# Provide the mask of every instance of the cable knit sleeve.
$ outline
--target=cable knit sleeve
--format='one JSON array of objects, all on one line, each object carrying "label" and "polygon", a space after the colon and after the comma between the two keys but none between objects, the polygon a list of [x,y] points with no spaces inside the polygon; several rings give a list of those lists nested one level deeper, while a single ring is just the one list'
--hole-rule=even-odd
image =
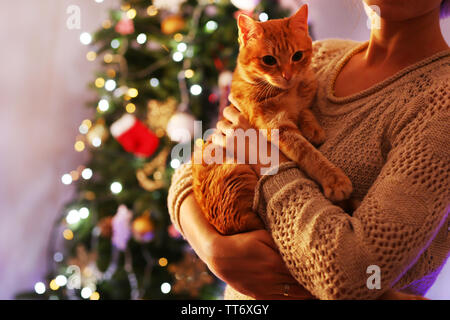
[{"label": "cable knit sleeve", "polygon": [[177,169],[172,177],[171,185],[169,189],[167,200],[168,209],[171,220],[176,229],[183,235],[183,231],[181,227],[179,218],[180,208],[181,204],[190,193],[193,192],[192,185],[193,178],[192,177],[192,168],[191,164],[183,164]]},{"label": "cable knit sleeve", "polygon": [[[276,175],[266,175],[258,183],[254,204],[272,235],[292,275],[315,296],[321,299],[374,299],[393,286],[415,263],[436,235],[448,217],[450,200],[449,176],[450,168],[450,103],[448,85],[422,96],[418,102],[424,106],[402,127],[393,130],[392,145],[381,171],[357,210],[351,216],[325,198],[317,184],[305,176],[293,163],[283,164]],[[381,268],[381,290],[367,288],[367,281],[370,275],[366,270],[372,264]]]}]

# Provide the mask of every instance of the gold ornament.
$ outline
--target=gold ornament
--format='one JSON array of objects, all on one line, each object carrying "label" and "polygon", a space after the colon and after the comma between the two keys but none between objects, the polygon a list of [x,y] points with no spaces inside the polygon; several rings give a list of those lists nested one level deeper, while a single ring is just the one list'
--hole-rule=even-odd
[{"label": "gold ornament", "polygon": [[90,191],[85,191],[84,194],[84,198],[87,200],[91,201],[95,200],[96,196],[94,192]]},{"label": "gold ornament", "polygon": [[67,262],[69,266],[70,265],[75,265],[79,267],[81,271],[83,271],[89,266],[97,260],[97,253],[95,252],[89,252],[87,251],[85,246],[80,244],[81,245],[77,245],[76,250],[76,256],[74,257],[69,258]]},{"label": "gold ornament", "polygon": [[154,230],[154,226],[153,223],[150,218],[150,212],[146,211],[139,217],[134,220],[132,224],[132,229],[133,237],[138,241],[142,242],[146,242],[150,241],[153,237],[152,231]]},{"label": "gold ornament", "polygon": [[149,100],[147,104],[147,123],[151,129],[156,132],[160,129],[165,130],[169,121],[171,117],[176,111],[178,103],[175,98],[170,97],[165,101]]},{"label": "gold ornament", "polygon": [[96,252],[88,252],[85,246],[80,244],[76,248],[76,256],[70,258],[67,262],[69,266],[66,271],[68,273],[72,273],[72,275],[68,277],[67,287],[73,289],[79,289],[83,287],[87,287],[95,289],[97,284],[98,280],[102,278],[102,272],[98,269],[96,260],[98,256]]},{"label": "gold ornament", "polygon": [[175,293],[188,292],[193,297],[198,296],[201,288],[205,285],[210,284],[214,281],[213,277],[209,274],[206,266],[193,252],[189,251],[185,255],[182,261],[176,264],[169,264],[168,271],[174,275],[175,281],[172,287],[172,291]]},{"label": "gold ornament", "polygon": [[154,191],[160,189],[164,187],[166,183],[163,179],[153,180],[148,177],[158,171],[159,172],[164,172],[168,155],[171,149],[166,147],[153,159],[149,162],[144,165],[143,168],[137,170],[136,175],[138,181],[142,188],[148,191]]},{"label": "gold ornament", "polygon": [[113,230],[112,229],[112,216],[101,218],[97,225],[100,231],[100,236],[107,238],[111,238]]},{"label": "gold ornament", "polygon": [[161,29],[164,34],[169,35],[177,32],[181,30],[185,27],[185,20],[179,15],[175,14],[167,17],[162,21],[161,25]]},{"label": "gold ornament", "polygon": [[86,135],[86,139],[92,147],[94,144],[92,143],[99,143],[97,142],[98,138],[102,144],[108,138],[109,134],[109,133],[105,125],[105,121],[104,119],[100,119],[96,121],[96,122],[90,129]]}]

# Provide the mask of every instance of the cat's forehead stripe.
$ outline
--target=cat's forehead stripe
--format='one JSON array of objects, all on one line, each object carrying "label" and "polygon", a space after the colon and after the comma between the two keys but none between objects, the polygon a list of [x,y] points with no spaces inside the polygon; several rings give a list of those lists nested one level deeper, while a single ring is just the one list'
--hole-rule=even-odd
[{"label": "cat's forehead stripe", "polygon": [[283,36],[280,36],[276,39],[264,39],[264,44],[267,49],[272,50],[274,49],[292,51],[294,50],[293,46],[289,40],[287,35],[283,33]]},{"label": "cat's forehead stripe", "polygon": [[264,42],[264,43],[266,47],[266,48],[271,49],[269,48],[273,48],[275,47],[274,43],[270,40],[269,39],[265,39]]},{"label": "cat's forehead stripe", "polygon": [[264,28],[266,29],[264,43],[267,49],[273,51],[274,49],[283,51],[285,50],[290,52],[295,50],[295,46],[292,42],[293,33],[289,25],[283,25],[285,26],[278,25],[274,28],[275,25],[271,25]]}]

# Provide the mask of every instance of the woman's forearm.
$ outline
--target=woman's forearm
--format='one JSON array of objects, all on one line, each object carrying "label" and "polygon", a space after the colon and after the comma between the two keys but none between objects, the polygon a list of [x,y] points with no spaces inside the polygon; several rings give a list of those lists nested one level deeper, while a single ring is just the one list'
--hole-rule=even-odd
[{"label": "woman's forearm", "polygon": [[203,261],[207,262],[212,251],[211,248],[219,235],[217,231],[208,223],[195,199],[195,198],[192,192],[190,195],[185,198],[180,207],[179,218],[179,222],[186,238],[195,251]]},{"label": "woman's forearm", "polygon": [[269,234],[265,230],[261,230],[229,236],[222,236],[210,225],[203,215],[192,193],[182,202],[180,210],[180,222],[184,231],[184,235],[200,258],[205,262],[214,274],[240,292],[257,299],[283,299],[283,288],[284,284],[289,284],[289,299],[311,299],[310,293],[298,284],[290,275],[276,249]]}]

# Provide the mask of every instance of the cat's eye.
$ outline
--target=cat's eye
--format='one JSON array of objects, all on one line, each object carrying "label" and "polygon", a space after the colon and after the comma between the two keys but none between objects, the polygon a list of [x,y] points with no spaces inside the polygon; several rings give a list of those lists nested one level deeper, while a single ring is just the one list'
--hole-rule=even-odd
[{"label": "cat's eye", "polygon": [[301,60],[303,56],[303,52],[301,51],[297,51],[292,57],[292,61],[296,62]]},{"label": "cat's eye", "polygon": [[266,65],[272,66],[276,64],[277,62],[276,58],[270,55],[267,55],[263,57],[262,60]]}]

